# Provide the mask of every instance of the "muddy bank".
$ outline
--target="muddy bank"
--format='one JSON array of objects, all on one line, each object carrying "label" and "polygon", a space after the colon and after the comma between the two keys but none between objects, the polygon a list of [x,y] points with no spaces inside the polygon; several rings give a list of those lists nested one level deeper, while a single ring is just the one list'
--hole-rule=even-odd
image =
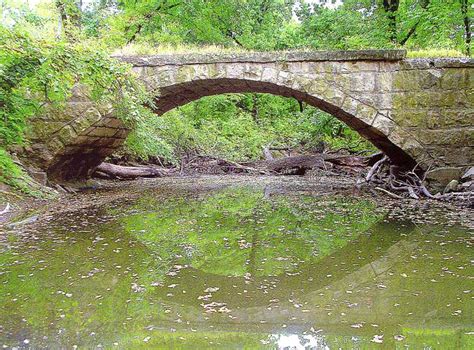
[{"label": "muddy bank", "polygon": [[373,201],[380,207],[393,210],[398,210],[402,213],[406,210],[434,210],[451,216],[458,221],[463,221],[469,226],[474,227],[474,219],[470,208],[461,208],[450,203],[445,203],[432,200],[418,200],[408,199],[396,200],[376,191],[370,191],[364,188],[358,189],[356,185],[357,178],[347,175],[312,175],[306,176],[265,176],[243,175],[209,175],[154,178],[145,178],[127,181],[97,180],[90,182],[87,187],[76,193],[63,193],[52,199],[46,200],[40,200],[28,198],[19,199],[11,198],[11,210],[5,215],[0,215],[0,229],[5,229],[19,222],[18,227],[30,223],[49,219],[52,215],[76,212],[93,206],[105,206],[109,203],[116,201],[132,202],[142,196],[144,192],[162,189],[168,191],[185,188],[200,190],[216,189],[231,186],[256,186],[265,188],[265,195],[271,196],[283,193],[294,195],[309,194],[315,198],[336,195],[363,198]]}]

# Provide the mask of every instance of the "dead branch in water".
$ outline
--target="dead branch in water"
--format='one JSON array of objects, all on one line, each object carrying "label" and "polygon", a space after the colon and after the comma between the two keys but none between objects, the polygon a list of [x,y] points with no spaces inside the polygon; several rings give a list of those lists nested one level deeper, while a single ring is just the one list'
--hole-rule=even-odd
[{"label": "dead branch in water", "polygon": [[[454,192],[442,194],[438,193],[434,195],[429,191],[425,184],[426,175],[429,169],[422,172],[417,164],[414,168],[408,171],[402,171],[395,165],[390,166],[390,160],[385,156],[371,167],[365,178],[366,183],[377,185],[375,189],[386,194],[392,198],[401,199],[407,197],[418,200],[422,198],[426,198],[444,201],[448,201],[453,200],[465,202],[471,206],[474,198],[474,191],[458,192]],[[393,192],[398,192],[398,194]]]},{"label": "dead branch in water", "polygon": [[388,161],[388,157],[387,156],[383,156],[383,158],[376,162],[371,168],[368,173],[366,177],[366,182],[368,182],[372,181],[373,177],[377,175],[381,172],[383,165]]}]

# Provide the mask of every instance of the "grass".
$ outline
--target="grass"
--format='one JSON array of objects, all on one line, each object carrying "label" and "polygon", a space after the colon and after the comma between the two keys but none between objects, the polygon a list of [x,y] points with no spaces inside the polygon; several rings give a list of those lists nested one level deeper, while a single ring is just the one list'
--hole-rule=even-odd
[{"label": "grass", "polygon": [[251,52],[241,48],[212,45],[201,46],[180,44],[174,45],[164,44],[157,46],[152,46],[148,44],[135,43],[127,45],[113,52],[113,55],[141,55],[164,54],[183,54],[190,53],[209,54],[238,53]]},{"label": "grass", "polygon": [[52,196],[52,191],[51,193],[45,188],[36,182],[16,163],[15,163],[6,150],[0,147],[0,183],[3,183],[24,194],[37,198],[48,198]]},{"label": "grass", "polygon": [[[208,54],[242,53],[250,53],[255,51],[245,49],[237,47],[227,47],[215,45],[202,45],[202,46],[183,44],[164,44],[156,46],[152,46],[144,43],[132,43],[114,51],[112,55],[141,55],[166,54],[170,55],[191,53]],[[407,58],[446,58],[467,57],[463,52],[452,49],[425,49],[421,50],[409,50],[407,53]],[[291,51],[300,51],[304,52],[313,51],[318,51],[310,48],[299,48]]]},{"label": "grass", "polygon": [[427,49],[425,50],[411,50],[407,52],[407,58],[446,58],[467,57],[465,54],[460,51],[451,49]]}]

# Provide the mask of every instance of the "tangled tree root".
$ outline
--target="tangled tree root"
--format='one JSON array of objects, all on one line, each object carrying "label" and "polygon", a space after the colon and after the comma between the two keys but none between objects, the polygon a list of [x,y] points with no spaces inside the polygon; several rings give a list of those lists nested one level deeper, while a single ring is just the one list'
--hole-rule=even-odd
[{"label": "tangled tree root", "polygon": [[437,193],[433,195],[428,189],[425,184],[427,171],[423,171],[417,166],[410,170],[406,171],[395,165],[390,165],[390,161],[388,157],[384,156],[371,167],[365,178],[365,182],[374,186],[375,190],[382,192],[394,199],[399,199],[408,198],[417,199],[426,198],[443,201],[450,201],[461,202],[471,207],[474,205],[474,191],[455,192],[445,193]]}]

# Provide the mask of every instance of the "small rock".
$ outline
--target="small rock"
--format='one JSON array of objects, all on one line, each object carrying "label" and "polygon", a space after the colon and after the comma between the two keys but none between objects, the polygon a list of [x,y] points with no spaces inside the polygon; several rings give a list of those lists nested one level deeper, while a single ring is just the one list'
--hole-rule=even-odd
[{"label": "small rock", "polygon": [[460,183],[456,180],[451,180],[445,188],[443,192],[444,193],[454,192],[457,188],[459,184]]},{"label": "small rock", "polygon": [[461,178],[465,181],[468,180],[474,180],[474,167],[472,167],[468,169]]},{"label": "small rock", "polygon": [[44,186],[47,184],[47,173],[42,171],[33,170],[29,169],[28,172],[31,177],[40,184]]},{"label": "small rock", "polygon": [[459,186],[463,189],[461,190],[468,191],[474,191],[474,181],[468,181],[463,183]]}]

